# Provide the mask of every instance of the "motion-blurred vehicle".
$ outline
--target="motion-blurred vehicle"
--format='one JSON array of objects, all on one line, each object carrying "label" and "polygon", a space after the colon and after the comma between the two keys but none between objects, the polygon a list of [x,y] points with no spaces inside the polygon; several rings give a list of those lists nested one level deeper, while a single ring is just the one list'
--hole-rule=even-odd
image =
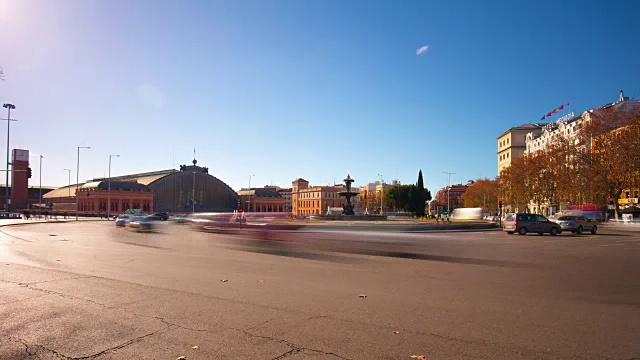
[{"label": "motion-blurred vehicle", "polygon": [[481,220],[483,215],[483,208],[457,208],[452,211],[451,218],[455,220]]},{"label": "motion-blurred vehicle", "polygon": [[167,213],[155,213],[155,214],[148,216],[153,220],[157,220],[164,221],[168,220],[169,216]]},{"label": "motion-blurred vehicle", "polygon": [[115,226],[118,227],[126,227],[128,224],[130,220],[131,216],[126,214],[122,214],[122,215],[117,216],[115,220]]},{"label": "motion-blurred vehicle", "polygon": [[128,226],[131,229],[135,231],[149,231],[153,230],[154,226],[153,221],[150,216],[135,216],[130,219]]},{"label": "motion-blurred vehicle", "polygon": [[512,234],[516,232],[520,235],[525,235],[529,232],[537,233],[542,236],[545,233],[550,233],[550,235],[554,236],[562,233],[562,229],[560,225],[547,219],[547,218],[541,215],[520,213],[511,213],[506,215],[503,223],[504,225],[503,230],[509,234]]},{"label": "motion-blurred vehicle", "polygon": [[565,215],[557,218],[556,223],[560,225],[561,229],[564,231],[570,231],[573,233],[581,234],[585,231],[589,231],[590,233],[595,235],[597,232],[597,227],[596,223],[592,220],[584,216],[578,215]]}]

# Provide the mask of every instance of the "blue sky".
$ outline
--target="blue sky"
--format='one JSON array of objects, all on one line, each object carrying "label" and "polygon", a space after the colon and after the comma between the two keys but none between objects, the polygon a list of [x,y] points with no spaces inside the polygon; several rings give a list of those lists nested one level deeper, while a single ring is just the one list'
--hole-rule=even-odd
[{"label": "blue sky", "polygon": [[[6,77],[0,84],[0,101],[16,104],[11,132],[11,148],[31,149],[35,185],[38,179],[37,156],[43,154],[43,185],[66,185],[68,167],[75,183],[76,146],[92,146],[81,154],[80,180],[106,175],[109,154],[120,154],[111,167],[114,175],[173,168],[191,161],[196,147],[198,163],[235,189],[247,186],[250,173],[255,175],[251,184],[290,186],[292,180],[300,176],[319,186],[341,180],[349,170],[357,185],[380,179],[414,183],[421,168],[427,185],[433,191],[447,184],[446,171],[455,172],[451,182],[497,175],[496,137],[511,126],[538,121],[543,114],[570,100],[576,112],[616,100],[620,89],[637,99],[640,95],[639,1],[570,1],[460,1],[456,2],[396,1],[70,1],[0,0],[0,62]],[[0,148],[5,149],[6,125],[0,123]],[[415,51],[422,46],[430,47],[419,56]]]}]

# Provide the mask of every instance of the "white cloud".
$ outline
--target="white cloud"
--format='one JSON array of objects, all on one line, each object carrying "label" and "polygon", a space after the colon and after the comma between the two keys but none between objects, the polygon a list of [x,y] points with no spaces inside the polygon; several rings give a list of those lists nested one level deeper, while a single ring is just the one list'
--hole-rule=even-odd
[{"label": "white cloud", "polygon": [[429,47],[428,45],[425,45],[416,50],[416,55],[421,55],[428,51]]},{"label": "white cloud", "polygon": [[153,107],[157,109],[161,109],[164,105],[166,101],[166,96],[157,88],[149,84],[145,83],[138,86],[137,93],[142,102],[149,106]]}]

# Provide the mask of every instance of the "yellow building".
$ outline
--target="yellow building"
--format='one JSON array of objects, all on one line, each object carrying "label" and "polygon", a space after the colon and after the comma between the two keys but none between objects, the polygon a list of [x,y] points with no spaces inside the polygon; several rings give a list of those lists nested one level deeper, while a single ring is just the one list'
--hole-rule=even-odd
[{"label": "yellow building", "polygon": [[512,159],[524,156],[526,148],[526,140],[527,134],[532,133],[537,135],[541,133],[543,128],[546,124],[534,124],[530,123],[510,128],[497,137],[498,147],[497,155],[498,157],[498,177],[502,171],[502,170],[510,166]]},{"label": "yellow building", "polygon": [[296,216],[300,216],[317,215],[326,213],[328,207],[342,207],[346,202],[345,198],[338,195],[338,193],[345,190],[344,185],[324,186],[309,186],[309,182],[301,178],[292,181],[292,214]]}]

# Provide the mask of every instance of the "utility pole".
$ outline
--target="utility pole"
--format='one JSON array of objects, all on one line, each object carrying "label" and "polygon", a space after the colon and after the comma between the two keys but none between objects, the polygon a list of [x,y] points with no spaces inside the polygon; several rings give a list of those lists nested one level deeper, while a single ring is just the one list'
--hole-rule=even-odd
[{"label": "utility pole", "polygon": [[81,146],[77,147],[77,174],[76,191],[75,195],[76,211],[76,222],[78,219],[79,204],[78,199],[78,193],[77,193],[79,185],[79,163],[80,165],[79,159],[80,153],[80,149],[91,149],[91,147],[79,147]]},{"label": "utility pole", "polygon": [[447,197],[447,217],[449,217],[451,216],[450,209],[450,177],[451,175],[455,175],[457,173],[449,172],[443,172],[443,173],[448,175]]},{"label": "utility pole", "polygon": [[39,155],[39,161],[40,159],[39,166],[39,209],[40,215],[41,217],[42,209],[42,163],[43,155]]},{"label": "utility pole", "polygon": [[6,176],[5,199],[5,210],[8,214],[9,210],[9,176],[10,154],[9,156],[10,150],[10,125],[11,121],[18,121],[15,119],[11,119],[10,113],[12,109],[15,109],[15,105],[6,102],[3,106],[5,109],[6,107],[8,112],[7,119],[2,119],[7,121],[7,144],[6,167]]},{"label": "utility pole", "polygon": [[111,219],[110,218],[110,212],[111,204],[110,200],[111,180],[111,161],[112,157],[120,157],[120,155],[109,155],[109,160],[108,179],[108,194],[107,213],[107,220]]},{"label": "utility pole", "polygon": [[248,208],[247,210],[248,212],[251,211],[251,178],[256,175],[250,175],[249,177],[249,181],[248,198]]}]

